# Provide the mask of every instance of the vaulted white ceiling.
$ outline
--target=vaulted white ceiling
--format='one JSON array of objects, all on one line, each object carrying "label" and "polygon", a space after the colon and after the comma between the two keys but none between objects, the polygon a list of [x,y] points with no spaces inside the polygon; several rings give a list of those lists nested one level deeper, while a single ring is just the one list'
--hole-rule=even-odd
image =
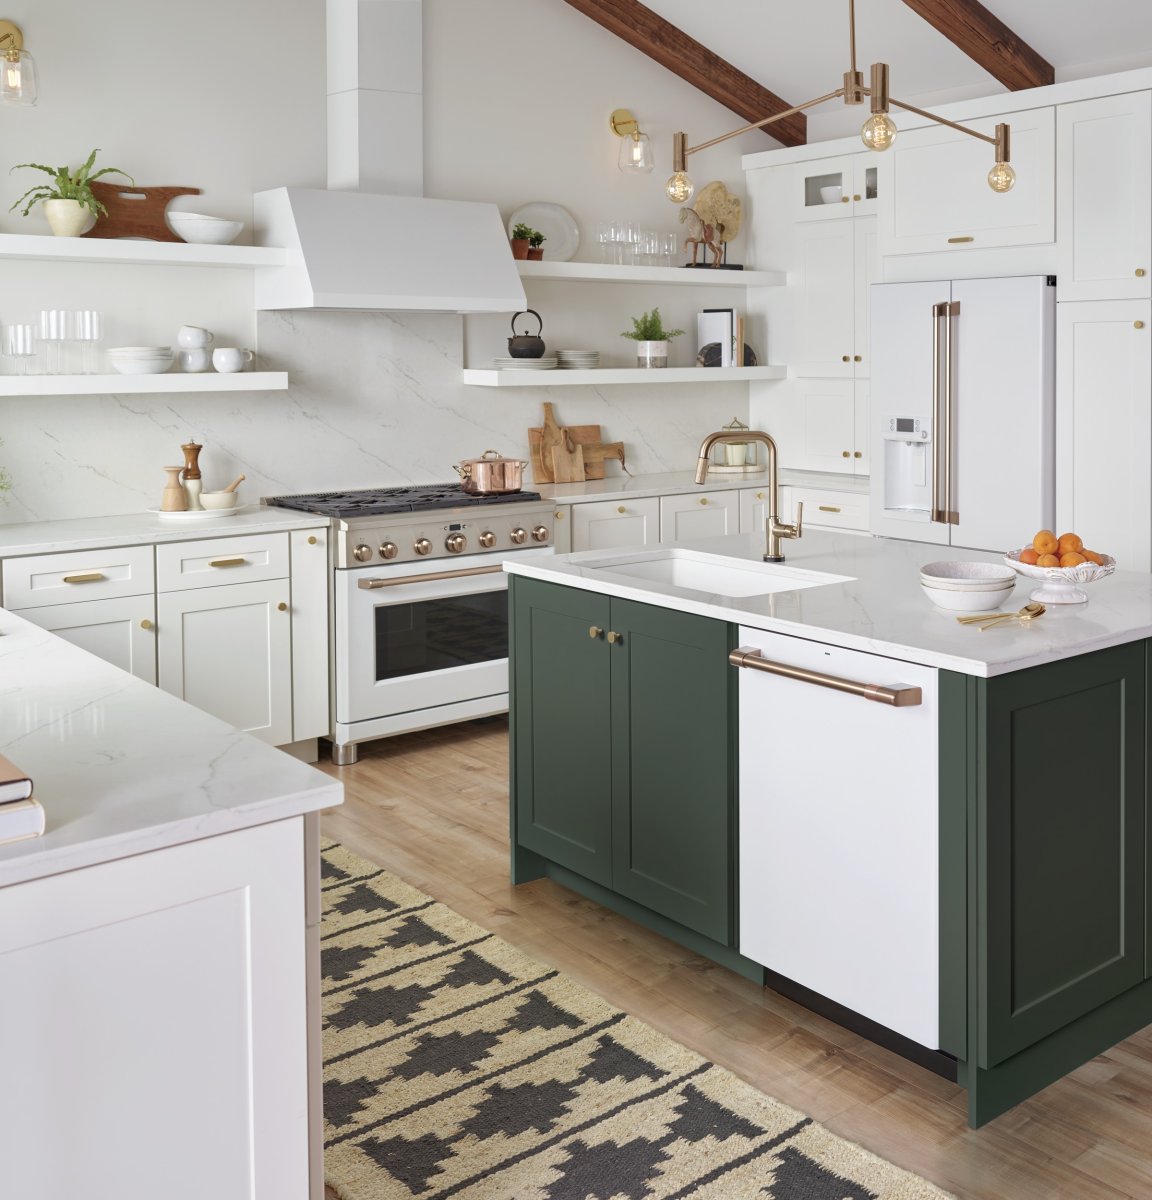
[{"label": "vaulted white ceiling", "polygon": [[[848,0],[712,0],[644,0],[649,7],[790,103],[799,103],[837,87],[848,64]],[[1147,0],[984,0],[989,9],[1054,66],[1057,81],[1152,65],[1152,4]],[[857,0],[858,62],[865,74],[872,60],[890,63],[892,93],[902,99],[936,103],[1004,92],[1003,87],[900,0]],[[810,117],[810,141],[842,132],[843,110],[832,104]]]}]

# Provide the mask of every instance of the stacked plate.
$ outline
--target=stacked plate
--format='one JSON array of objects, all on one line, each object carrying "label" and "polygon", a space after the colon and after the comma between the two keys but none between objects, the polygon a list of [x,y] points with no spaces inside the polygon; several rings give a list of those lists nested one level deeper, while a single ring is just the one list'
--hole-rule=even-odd
[{"label": "stacked plate", "polygon": [[925,596],[937,607],[959,612],[985,612],[995,610],[1007,597],[1016,583],[1015,572],[1010,568],[995,563],[975,562],[943,561],[926,564],[920,570],[920,580]]},{"label": "stacked plate", "polygon": [[167,372],[174,361],[174,351],[168,346],[127,347],[111,348],[107,351],[109,360],[116,371],[125,375],[144,374],[158,374]]},{"label": "stacked plate", "polygon": [[537,358],[516,358],[508,356],[499,356],[494,358],[493,363],[494,368],[498,370],[547,370],[556,369],[559,364],[556,353]]},{"label": "stacked plate", "polygon": [[559,365],[561,369],[591,369],[599,367],[599,351],[581,350],[560,350],[559,355]]}]

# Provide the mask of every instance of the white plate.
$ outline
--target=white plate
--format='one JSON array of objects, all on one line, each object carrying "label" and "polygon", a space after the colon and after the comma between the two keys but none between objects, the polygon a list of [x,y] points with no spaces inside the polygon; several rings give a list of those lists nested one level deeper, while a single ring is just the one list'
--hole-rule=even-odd
[{"label": "white plate", "polygon": [[522,222],[545,235],[546,240],[543,246],[544,258],[553,261],[570,261],[579,247],[580,237],[578,224],[570,212],[558,204],[547,202],[530,202],[512,213],[508,222],[509,237],[514,226]]},{"label": "white plate", "polygon": [[172,511],[165,511],[157,509],[147,509],[149,513],[156,516],[161,520],[186,521],[208,520],[234,517],[241,510],[240,506],[227,509]]}]

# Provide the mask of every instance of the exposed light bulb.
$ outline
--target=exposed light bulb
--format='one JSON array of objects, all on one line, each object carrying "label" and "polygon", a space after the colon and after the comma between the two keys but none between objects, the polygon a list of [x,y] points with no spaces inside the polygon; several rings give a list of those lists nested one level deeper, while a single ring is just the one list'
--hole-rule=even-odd
[{"label": "exposed light bulb", "polygon": [[38,99],[38,91],[35,64],[30,54],[22,50],[6,52],[0,62],[0,103],[30,106],[36,104]]},{"label": "exposed light bulb", "polygon": [[996,192],[1003,193],[1011,190],[1016,181],[1016,173],[1011,165],[1006,162],[996,162],[989,172],[987,177],[989,186]]},{"label": "exposed light bulb", "polygon": [[860,135],[863,142],[869,149],[876,151],[884,151],[892,145],[898,133],[898,128],[887,113],[875,113],[866,120],[861,129]]},{"label": "exposed light bulb", "polygon": [[694,185],[685,171],[677,171],[666,181],[665,190],[668,198],[677,204],[684,203],[692,197],[695,190]]},{"label": "exposed light bulb", "polygon": [[649,136],[638,131],[622,138],[618,159],[618,169],[626,173],[650,173],[653,169],[654,163]]}]

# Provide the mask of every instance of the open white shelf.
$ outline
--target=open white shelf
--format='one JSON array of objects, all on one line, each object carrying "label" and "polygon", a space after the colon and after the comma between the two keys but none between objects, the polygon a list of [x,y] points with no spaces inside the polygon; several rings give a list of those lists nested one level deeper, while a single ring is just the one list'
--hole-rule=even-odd
[{"label": "open white shelf", "polygon": [[250,372],[133,375],[48,375],[0,377],[0,396],[54,396],[110,394],[187,393],[196,392],[285,390],[288,386],[288,372]]},{"label": "open white shelf", "polygon": [[167,265],[245,268],[283,265],[286,261],[286,250],[276,247],[173,243],[144,240],[59,237],[49,235],[0,233],[0,259],[28,259],[117,264]]},{"label": "open white shelf", "polygon": [[517,260],[517,267],[522,279],[547,279],[572,281],[675,285],[699,287],[727,287],[742,288],[786,285],[787,279],[784,271],[760,270],[733,271],[657,266],[634,266],[576,262]]},{"label": "open white shelf", "polygon": [[595,386],[629,384],[664,385],[687,383],[706,385],[727,382],[776,380],[786,378],[788,368],[779,366],[704,368],[621,368],[526,370],[464,369],[461,377],[465,384],[488,387],[543,387],[589,385]]}]

